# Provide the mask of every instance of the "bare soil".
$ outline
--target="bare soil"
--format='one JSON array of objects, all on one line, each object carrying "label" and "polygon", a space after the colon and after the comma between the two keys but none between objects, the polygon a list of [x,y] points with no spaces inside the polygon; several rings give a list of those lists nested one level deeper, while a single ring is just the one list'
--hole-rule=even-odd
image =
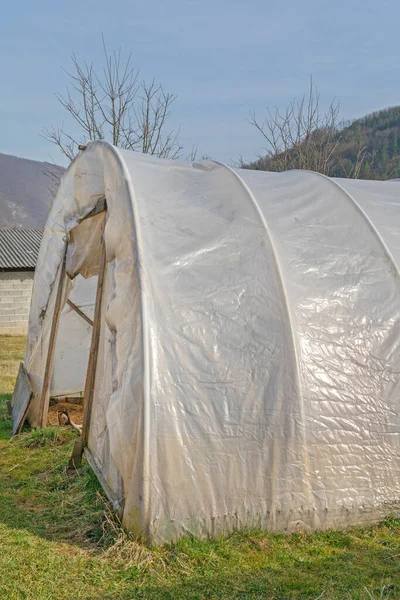
[{"label": "bare soil", "polygon": [[83,419],[83,408],[82,404],[78,404],[67,402],[61,402],[53,404],[49,407],[47,424],[53,426],[59,426],[58,412],[62,411],[67,412],[70,418],[73,422],[77,424],[82,425]]}]

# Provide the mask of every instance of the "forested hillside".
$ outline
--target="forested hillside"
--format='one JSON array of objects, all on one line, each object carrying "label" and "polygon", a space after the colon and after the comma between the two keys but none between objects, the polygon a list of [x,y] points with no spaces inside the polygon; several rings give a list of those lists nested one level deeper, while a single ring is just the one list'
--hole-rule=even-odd
[{"label": "forested hillside", "polygon": [[[373,113],[350,123],[342,124],[336,128],[329,142],[332,147],[332,152],[326,172],[329,176],[344,177],[356,177],[364,179],[384,179],[400,178],[400,106],[396,106]],[[242,165],[250,169],[275,171],[282,170],[281,153],[270,153],[249,164]],[[289,151],[291,154],[289,168],[305,168],[297,163],[298,148]],[[322,130],[317,130],[311,133],[311,139],[320,139]],[[302,145],[310,144],[310,140],[306,140]]]}]

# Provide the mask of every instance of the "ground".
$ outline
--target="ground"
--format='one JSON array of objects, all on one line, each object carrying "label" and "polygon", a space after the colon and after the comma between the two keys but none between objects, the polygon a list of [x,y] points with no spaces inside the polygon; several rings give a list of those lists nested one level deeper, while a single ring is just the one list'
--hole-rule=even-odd
[{"label": "ground", "polygon": [[83,405],[75,404],[71,402],[57,402],[56,404],[50,405],[48,415],[47,424],[51,426],[58,426],[60,423],[59,414],[63,412],[63,413],[67,414],[71,421],[76,424],[81,425],[83,421]]},{"label": "ground", "polygon": [[200,540],[186,538],[178,543],[148,550],[123,531],[113,516],[89,467],[85,464],[77,471],[69,471],[66,467],[76,432],[69,428],[51,428],[33,432],[28,429],[14,439],[10,439],[10,421],[7,415],[6,401],[10,399],[19,362],[24,354],[24,338],[0,337],[0,598],[15,600],[73,600],[203,599],[330,600],[400,599],[400,521],[390,517],[376,527],[356,528],[341,532],[331,531],[309,535],[299,532],[290,536],[268,534],[256,531],[235,534],[225,540]]}]

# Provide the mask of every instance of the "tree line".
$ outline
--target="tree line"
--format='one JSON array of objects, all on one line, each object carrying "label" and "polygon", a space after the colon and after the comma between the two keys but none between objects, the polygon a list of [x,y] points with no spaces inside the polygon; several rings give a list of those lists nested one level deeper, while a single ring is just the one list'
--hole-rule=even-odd
[{"label": "tree line", "polygon": [[[68,81],[66,93],[55,95],[68,117],[67,125],[51,126],[43,130],[43,136],[58,148],[67,160],[72,160],[81,145],[90,140],[106,140],[118,147],[169,159],[184,158],[195,160],[198,148],[185,149],[180,140],[180,129],[170,128],[170,116],[177,96],[166,91],[161,83],[141,79],[139,71],[132,66],[132,56],[123,59],[121,50],[109,52],[103,39],[103,66],[97,70],[93,63],[81,62],[73,54],[71,71],[65,71]],[[334,98],[326,110],[322,109],[318,90],[311,79],[308,93],[292,100],[284,109],[267,107],[263,116],[259,117],[253,112],[249,112],[248,123],[259,132],[264,144],[264,151],[251,163],[239,158],[237,166],[250,169],[274,171],[305,169],[336,177],[386,179],[400,176],[400,106],[377,112],[361,119],[346,123],[340,120],[340,103]]]}]

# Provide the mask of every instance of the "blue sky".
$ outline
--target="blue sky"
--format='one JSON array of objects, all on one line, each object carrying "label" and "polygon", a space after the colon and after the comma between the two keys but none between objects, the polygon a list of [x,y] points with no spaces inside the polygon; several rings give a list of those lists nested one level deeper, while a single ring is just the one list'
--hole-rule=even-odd
[{"label": "blue sky", "polygon": [[181,136],[187,147],[198,142],[200,152],[226,162],[235,161],[240,153],[249,160],[264,149],[261,137],[245,120],[250,109],[261,116],[265,107],[284,106],[291,98],[306,92],[311,74],[320,91],[322,104],[327,105],[336,95],[341,101],[341,116],[347,120],[387,106],[400,104],[400,84],[399,37],[400,3],[396,0],[334,0],[288,0],[281,2],[266,0],[231,1],[211,0],[125,1],[71,0],[67,2],[15,0],[3,4],[0,25],[0,67],[1,77],[0,112],[0,151],[38,160],[61,160],[55,148],[40,137],[42,127],[69,123],[53,94],[64,91],[67,79],[62,67],[69,69],[71,53],[101,65],[101,31],[105,36],[109,49],[121,47],[124,53],[132,52],[134,64],[146,79],[154,77],[163,83],[165,89],[178,95],[173,111],[172,125],[181,127]]}]

